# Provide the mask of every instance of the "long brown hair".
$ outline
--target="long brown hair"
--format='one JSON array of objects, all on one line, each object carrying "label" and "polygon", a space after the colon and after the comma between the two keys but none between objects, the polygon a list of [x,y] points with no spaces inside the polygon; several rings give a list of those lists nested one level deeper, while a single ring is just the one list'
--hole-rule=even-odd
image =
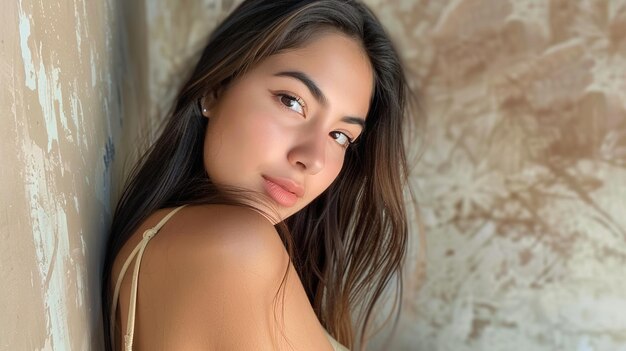
[{"label": "long brown hair", "polygon": [[[114,213],[104,264],[102,297],[105,335],[109,336],[110,281],[113,262],[120,249],[142,222],[156,210],[188,203],[230,203],[235,201],[213,185],[203,166],[203,140],[207,123],[200,110],[199,99],[208,94],[215,94],[262,60],[278,52],[303,46],[322,32],[337,31],[352,38],[361,44],[373,67],[375,84],[365,127],[357,143],[347,150],[342,170],[330,187],[306,207],[277,226],[280,234],[320,322],[338,341],[350,348],[358,347],[364,349],[374,317],[374,311],[390,283],[394,282],[401,297],[403,259],[407,251],[408,233],[406,202],[408,170],[404,139],[405,128],[411,126],[407,107],[412,97],[400,59],[389,38],[373,13],[361,2],[332,0],[304,1],[248,0],[239,5],[211,34],[194,70],[180,89],[162,133],[133,169]],[[395,299],[394,309],[397,321],[401,299]],[[105,337],[106,349],[113,350],[109,340]]]}]

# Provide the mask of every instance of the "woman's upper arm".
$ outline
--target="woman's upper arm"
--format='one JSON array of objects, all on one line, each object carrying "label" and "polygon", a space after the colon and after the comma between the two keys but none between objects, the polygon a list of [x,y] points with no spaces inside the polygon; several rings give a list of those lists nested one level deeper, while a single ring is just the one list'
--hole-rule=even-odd
[{"label": "woman's upper arm", "polygon": [[155,317],[162,326],[157,329],[161,341],[158,349],[273,350],[333,350],[309,302],[295,270],[289,264],[289,271],[282,290],[278,291],[289,262],[287,254],[274,228],[265,218],[249,210],[238,208],[223,208],[218,219],[200,219],[197,228],[209,228],[185,233],[185,239],[178,238],[175,244],[171,240],[161,263],[164,275],[150,282],[154,289],[162,291],[161,303],[166,304]]}]

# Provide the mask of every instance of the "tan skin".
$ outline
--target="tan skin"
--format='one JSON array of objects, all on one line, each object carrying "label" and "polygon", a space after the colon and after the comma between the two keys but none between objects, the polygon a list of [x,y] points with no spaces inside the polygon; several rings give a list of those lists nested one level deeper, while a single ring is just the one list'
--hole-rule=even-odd
[{"label": "tan skin", "polygon": [[[205,205],[186,207],[173,216],[147,246],[141,263],[133,350],[269,350],[284,349],[307,350],[333,350],[313,309],[295,270],[290,266],[283,299],[274,300],[289,261],[287,253],[272,223],[256,211],[234,206]],[[306,46],[269,57],[233,83],[213,101],[203,101],[209,121],[206,135],[204,161],[208,174],[216,183],[243,187],[272,197],[264,184],[266,177],[287,179],[301,186],[301,191],[292,203],[275,203],[280,218],[284,219],[302,209],[329,186],[341,170],[348,140],[357,138],[363,130],[356,119],[365,120],[373,87],[371,65],[357,42],[338,33],[326,33],[312,41]],[[156,225],[171,209],[162,209],[152,214],[131,237],[117,256],[113,266],[112,277],[117,280],[122,264],[141,239],[144,231]],[[121,330],[125,331],[132,273],[129,269],[122,282],[117,317]],[[325,102],[318,101],[307,85],[291,75],[276,75],[280,72],[302,72],[313,81],[325,97]],[[281,328],[289,343],[281,336]]]}]

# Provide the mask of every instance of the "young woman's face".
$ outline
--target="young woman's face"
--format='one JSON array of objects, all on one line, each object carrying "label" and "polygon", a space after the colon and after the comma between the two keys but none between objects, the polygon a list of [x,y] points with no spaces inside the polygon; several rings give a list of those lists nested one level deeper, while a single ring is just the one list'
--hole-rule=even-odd
[{"label": "young woman's face", "polygon": [[370,63],[361,46],[354,40],[340,34],[330,33],[322,35],[305,46],[269,57],[227,87],[205,114],[209,118],[204,145],[204,165],[209,176],[215,184],[240,187],[266,194],[278,209],[281,220],[287,218],[307,205],[325,190],[336,178],[342,167],[347,146],[361,134],[373,89],[373,76]]}]

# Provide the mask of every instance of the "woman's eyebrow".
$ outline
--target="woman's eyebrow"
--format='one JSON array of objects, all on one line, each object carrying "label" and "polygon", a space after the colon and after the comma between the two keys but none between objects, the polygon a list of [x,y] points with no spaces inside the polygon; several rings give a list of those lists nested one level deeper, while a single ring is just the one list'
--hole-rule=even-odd
[{"label": "woman's eyebrow", "polygon": [[365,121],[363,118],[357,117],[345,116],[347,117],[342,118],[342,121],[346,123],[353,124],[355,124],[361,127],[361,129],[364,129],[365,127]]},{"label": "woman's eyebrow", "polygon": [[[319,103],[325,106],[327,105],[327,98],[318,86],[306,73],[299,71],[280,71],[282,72],[275,73],[274,76],[286,77],[290,77],[298,80],[304,84]],[[342,117],[342,121],[350,124],[354,124],[358,125],[363,129],[365,125],[365,119],[358,117],[347,116],[343,118]]]},{"label": "woman's eyebrow", "polygon": [[299,71],[284,71],[273,74],[277,76],[289,77],[294,78],[300,81],[305,85],[306,85],[309,90],[319,103],[325,106],[327,103],[327,98],[321,90],[317,85],[308,75],[303,72]]}]

